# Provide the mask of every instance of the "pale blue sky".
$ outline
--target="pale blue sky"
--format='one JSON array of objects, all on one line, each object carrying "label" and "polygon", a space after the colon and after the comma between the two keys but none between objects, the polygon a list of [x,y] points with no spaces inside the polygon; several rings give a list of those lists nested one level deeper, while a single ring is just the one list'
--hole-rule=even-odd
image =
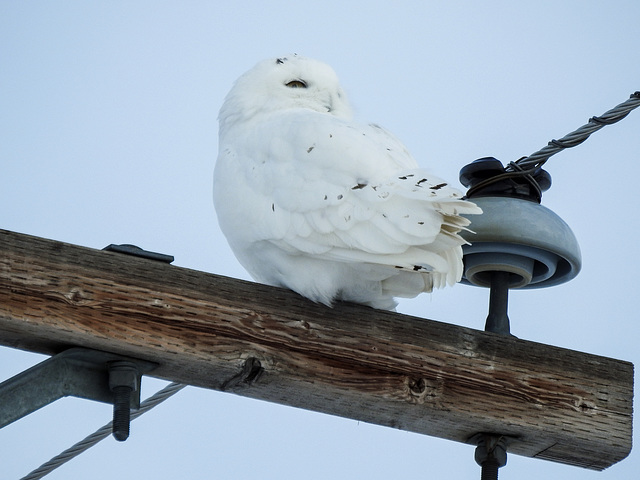
[{"label": "pale blue sky", "polygon": [[[97,248],[113,243],[129,243],[176,256],[176,265],[247,279],[218,229],[211,199],[211,178],[217,150],[217,111],[233,80],[263,58],[295,52],[324,60],[335,68],[360,119],[380,123],[404,141],[420,163],[453,182],[464,164],[489,154],[507,162],[531,153],[623,101],[640,86],[640,65],[638,61],[640,4],[636,1],[496,1],[350,2],[345,0],[316,2],[3,1],[0,7],[0,228]],[[296,479],[479,478],[480,471],[473,461],[473,447],[191,387],[133,423],[131,438],[122,445],[110,438],[52,474],[49,479],[91,478]],[[637,180],[640,176],[640,110],[616,125],[604,128],[581,146],[553,157],[546,166],[555,183],[542,201],[572,226],[583,251],[583,271],[573,282],[549,289],[511,293],[512,332],[521,338],[640,363],[637,287]],[[1,477],[15,480],[110,420],[110,406],[67,398],[0,430]],[[401,303],[400,312],[481,329],[486,316],[488,291],[458,286]],[[564,478],[569,480],[634,478],[640,470],[640,454],[634,450],[629,458],[602,473],[511,455],[500,479]],[[44,358],[0,347],[0,379],[7,378]],[[145,379],[143,396],[148,396],[164,383]]]}]

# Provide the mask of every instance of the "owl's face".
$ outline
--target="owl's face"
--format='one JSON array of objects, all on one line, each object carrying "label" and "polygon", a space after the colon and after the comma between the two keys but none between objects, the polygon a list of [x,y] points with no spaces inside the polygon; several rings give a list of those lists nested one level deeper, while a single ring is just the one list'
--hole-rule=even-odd
[{"label": "owl's face", "polygon": [[228,95],[220,112],[220,123],[230,120],[249,119],[263,113],[273,113],[291,109],[307,109],[344,118],[351,118],[351,112],[346,96],[333,69],[324,63],[293,54],[288,56],[270,59],[261,62],[238,79]]}]

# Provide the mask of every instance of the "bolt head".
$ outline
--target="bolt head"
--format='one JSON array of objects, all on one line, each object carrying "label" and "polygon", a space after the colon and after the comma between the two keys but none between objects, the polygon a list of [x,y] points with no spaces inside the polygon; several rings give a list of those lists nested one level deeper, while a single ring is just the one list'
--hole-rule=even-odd
[{"label": "bolt head", "polygon": [[494,459],[497,463],[498,467],[506,466],[507,460],[506,442],[504,437],[491,435],[482,435],[478,441],[478,445],[475,451],[475,460],[481,467],[487,460]]},{"label": "bolt head", "polygon": [[130,388],[132,392],[138,390],[139,376],[140,376],[135,363],[124,361],[109,362],[109,386],[111,390],[117,387],[125,387]]}]

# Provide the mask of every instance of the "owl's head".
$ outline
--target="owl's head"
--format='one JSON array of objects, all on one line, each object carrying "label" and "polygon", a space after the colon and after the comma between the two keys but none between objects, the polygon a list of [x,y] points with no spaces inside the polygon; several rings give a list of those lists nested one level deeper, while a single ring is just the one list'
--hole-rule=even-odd
[{"label": "owl's head", "polygon": [[351,118],[351,111],[348,101],[335,73],[331,67],[319,61],[294,54],[262,61],[238,79],[227,96],[220,112],[219,118],[221,123],[227,121],[247,120],[263,113],[269,114],[290,109],[307,109],[343,118]]}]

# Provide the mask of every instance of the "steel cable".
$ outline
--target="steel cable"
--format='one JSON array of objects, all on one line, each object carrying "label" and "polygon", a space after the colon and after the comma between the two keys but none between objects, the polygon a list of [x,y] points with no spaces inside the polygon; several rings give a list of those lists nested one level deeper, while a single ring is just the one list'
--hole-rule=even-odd
[{"label": "steel cable", "polygon": [[[632,110],[640,106],[640,90],[632,94],[628,100],[622,103],[598,117],[593,117],[589,119],[588,123],[558,140],[551,140],[548,145],[528,156],[520,159],[515,162],[522,170],[527,171],[541,167],[551,156],[565,149],[576,146],[584,142],[591,134],[607,125],[610,125],[619,121],[626,117]],[[507,166],[506,171],[513,171],[513,166]]]},{"label": "steel cable", "polygon": [[[49,473],[90,448],[98,443],[112,433],[113,422],[110,422],[98,430],[84,439],[61,453],[27,475],[21,478],[21,480],[37,480],[42,478]],[[185,384],[175,383],[171,383],[141,403],[138,410],[131,412],[131,420],[133,420],[150,410],[170,397],[185,387]]]}]

